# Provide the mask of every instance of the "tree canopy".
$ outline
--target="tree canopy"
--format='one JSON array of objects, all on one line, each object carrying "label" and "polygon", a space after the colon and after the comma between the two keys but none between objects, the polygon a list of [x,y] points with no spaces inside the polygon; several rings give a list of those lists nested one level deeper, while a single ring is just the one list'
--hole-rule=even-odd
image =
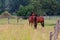
[{"label": "tree canopy", "polygon": [[4,11],[4,9],[5,11],[7,7],[8,9],[7,8],[8,12],[12,13],[16,13],[17,16],[29,16],[32,11],[36,13],[38,16],[43,15],[60,15],[60,0],[0,0],[0,13]]}]

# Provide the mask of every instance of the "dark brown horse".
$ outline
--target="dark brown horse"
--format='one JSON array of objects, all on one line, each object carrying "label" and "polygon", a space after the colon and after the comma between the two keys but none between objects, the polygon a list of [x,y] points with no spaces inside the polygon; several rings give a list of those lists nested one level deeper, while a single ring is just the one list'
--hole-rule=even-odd
[{"label": "dark brown horse", "polygon": [[37,23],[41,23],[42,27],[44,27],[44,17],[42,16],[38,17],[37,15],[36,17],[36,14],[32,12],[31,16],[29,18],[29,25],[32,24],[30,25],[34,24],[34,27],[37,28]]}]

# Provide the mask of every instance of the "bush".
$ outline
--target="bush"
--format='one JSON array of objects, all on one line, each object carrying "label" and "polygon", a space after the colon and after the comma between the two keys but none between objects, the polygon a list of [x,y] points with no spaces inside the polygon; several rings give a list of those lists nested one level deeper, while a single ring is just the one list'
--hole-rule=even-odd
[{"label": "bush", "polygon": [[6,18],[12,15],[6,11],[2,13],[1,16],[2,17]]}]

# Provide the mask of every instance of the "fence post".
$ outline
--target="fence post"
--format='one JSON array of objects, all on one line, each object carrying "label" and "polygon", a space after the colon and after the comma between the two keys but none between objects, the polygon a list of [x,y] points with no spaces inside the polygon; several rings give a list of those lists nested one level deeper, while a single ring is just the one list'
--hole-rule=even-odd
[{"label": "fence post", "polygon": [[54,40],[57,40],[58,36],[58,30],[55,30],[54,35]]},{"label": "fence post", "polygon": [[51,31],[50,34],[50,40],[52,40],[52,36],[53,36]]},{"label": "fence post", "polygon": [[19,21],[19,17],[17,15],[17,25]]},{"label": "fence post", "polygon": [[8,24],[10,24],[10,16],[8,16]]},{"label": "fence post", "polygon": [[[60,28],[60,20],[58,20],[57,23],[54,28],[54,40],[57,40],[58,39],[58,35]],[[50,34],[50,40],[52,40],[52,36],[53,36],[51,31]]]},{"label": "fence post", "polygon": [[59,20],[58,20],[56,25],[54,29],[54,40],[57,40],[58,38],[59,26]]}]

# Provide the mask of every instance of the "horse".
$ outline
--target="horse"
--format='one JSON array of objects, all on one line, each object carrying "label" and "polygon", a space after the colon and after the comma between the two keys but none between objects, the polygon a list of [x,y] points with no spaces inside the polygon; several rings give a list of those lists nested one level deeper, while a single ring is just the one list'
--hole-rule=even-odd
[{"label": "horse", "polygon": [[44,17],[42,16],[36,16],[35,13],[32,13],[30,17],[29,15],[29,25],[32,24],[30,25],[34,24],[34,28],[37,28],[37,23],[41,23],[41,26],[44,27]]}]

